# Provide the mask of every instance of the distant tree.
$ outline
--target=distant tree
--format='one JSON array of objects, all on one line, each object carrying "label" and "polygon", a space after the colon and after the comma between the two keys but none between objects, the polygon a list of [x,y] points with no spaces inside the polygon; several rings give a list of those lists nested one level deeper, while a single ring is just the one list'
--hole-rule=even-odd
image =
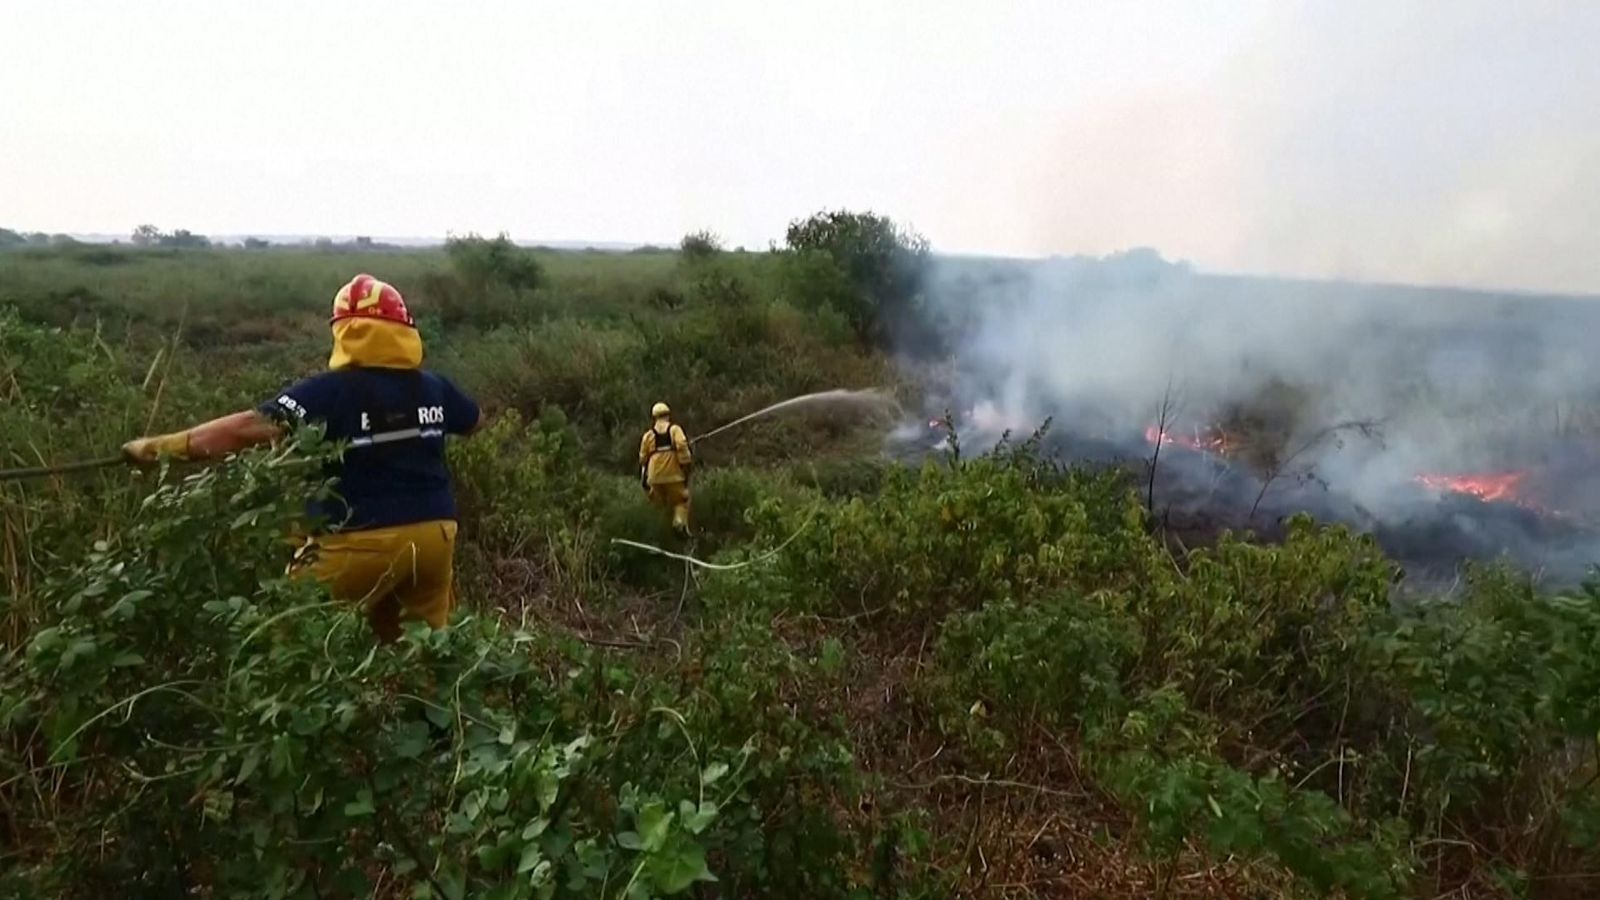
[{"label": "distant tree", "polygon": [[533,290],[543,282],[543,270],[533,252],[514,244],[506,234],[502,233],[495,238],[487,239],[475,234],[447,239],[445,249],[456,275],[467,288],[478,291],[495,286],[507,287],[515,291]]},{"label": "distant tree", "polygon": [[43,232],[30,232],[25,237],[27,244],[31,246],[48,246],[50,242],[50,236]]},{"label": "distant tree", "polygon": [[210,246],[211,242],[206,236],[195,234],[185,229],[178,229],[169,234],[162,235],[158,242],[160,246],[180,249],[191,248],[205,248]]},{"label": "distant tree", "polygon": [[1104,276],[1115,282],[1132,287],[1150,288],[1167,279],[1184,276],[1192,272],[1192,266],[1184,262],[1175,262],[1164,259],[1156,249],[1145,247],[1135,247],[1110,254],[1099,259]]},{"label": "distant tree", "polygon": [[317,237],[312,244],[313,248],[320,251],[332,251],[335,247],[335,243],[330,237]]},{"label": "distant tree", "polygon": [[[883,343],[919,328],[916,305],[929,252],[927,239],[881,215],[840,211],[826,211],[791,223],[785,235],[788,253],[800,256],[826,256],[854,288],[856,296],[848,308],[840,309],[852,322],[862,340]],[[836,286],[829,284],[830,292],[837,296]]]},{"label": "distant tree", "polygon": [[375,245],[371,236],[356,236],[354,243],[355,247],[359,249],[373,249]]},{"label": "distant tree", "polygon": [[131,240],[134,245],[143,247],[157,244],[163,236],[161,231],[155,226],[151,224],[141,224],[134,229],[131,236]]},{"label": "distant tree", "polygon": [[698,230],[685,235],[680,242],[680,253],[689,260],[702,260],[712,257],[722,250],[721,242],[717,235],[707,230]]},{"label": "distant tree", "polygon": [[78,244],[80,242],[68,234],[60,233],[49,235],[48,242],[50,246],[70,246]]},{"label": "distant tree", "polygon": [[266,249],[271,246],[268,241],[254,237],[246,237],[243,242],[244,249],[249,250],[259,250]]},{"label": "distant tree", "polygon": [[27,243],[26,237],[22,234],[16,231],[5,228],[0,228],[0,248],[20,246]]}]

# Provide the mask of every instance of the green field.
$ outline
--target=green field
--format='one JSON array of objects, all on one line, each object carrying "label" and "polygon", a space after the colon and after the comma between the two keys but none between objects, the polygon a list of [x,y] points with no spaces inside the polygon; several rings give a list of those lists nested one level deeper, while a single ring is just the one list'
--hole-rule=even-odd
[{"label": "green field", "polygon": [[[700,445],[693,548],[678,544],[640,494],[632,458],[652,401],[668,400],[691,435],[807,391],[880,387],[917,396],[882,348],[925,250],[872,224],[792,233],[788,247],[750,254],[703,247],[630,253],[533,251],[471,239],[446,250],[373,252],[64,246],[0,251],[0,469],[105,456],[126,439],[254,405],[327,361],[327,308],[337,286],[363,270],[401,287],[426,339],[428,363],[482,401],[490,426],[451,450],[462,516],[463,605],[452,628],[377,649],[354,614],[284,574],[287,530],[311,491],[313,438],[209,467],[97,472],[0,485],[0,897],[166,897],[1589,897],[1600,889],[1600,592],[1539,593],[1517,572],[1480,568],[1448,602],[1390,605],[1396,570],[1368,538],[1298,520],[1273,546],[1231,537],[1186,552],[1169,549],[1123,474],[1061,468],[1025,442],[904,468],[880,457],[881,430],[836,409],[767,418]],[[617,538],[688,551],[723,568],[696,568],[612,542]]]}]

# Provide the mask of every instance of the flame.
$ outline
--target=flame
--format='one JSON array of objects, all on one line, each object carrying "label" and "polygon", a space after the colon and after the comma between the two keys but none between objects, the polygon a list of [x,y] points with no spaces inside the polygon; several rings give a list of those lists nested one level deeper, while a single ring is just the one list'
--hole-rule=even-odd
[{"label": "flame", "polygon": [[1230,450],[1230,445],[1225,434],[1215,430],[1201,430],[1197,425],[1190,434],[1185,434],[1161,430],[1157,425],[1150,425],[1145,432],[1145,440],[1151,444],[1176,445],[1203,452],[1225,454]]},{"label": "flame", "polygon": [[1416,481],[1434,490],[1466,494],[1488,501],[1525,502],[1520,495],[1520,487],[1528,474],[1525,470],[1508,472],[1455,475],[1435,474],[1420,474],[1414,477]]}]

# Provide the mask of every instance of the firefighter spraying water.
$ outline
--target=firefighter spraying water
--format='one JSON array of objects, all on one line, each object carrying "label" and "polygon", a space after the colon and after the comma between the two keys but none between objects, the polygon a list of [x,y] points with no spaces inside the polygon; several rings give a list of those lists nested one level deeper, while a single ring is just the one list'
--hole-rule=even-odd
[{"label": "firefighter spraying water", "polygon": [[877,390],[831,390],[803,395],[775,403],[729,422],[695,438],[688,438],[681,426],[673,422],[671,408],[664,402],[657,402],[651,410],[653,426],[642,435],[638,455],[641,485],[651,501],[670,514],[674,531],[685,538],[690,532],[690,484],[694,463],[691,447],[701,441],[770,414],[806,406],[851,406],[898,411],[898,405],[887,393]]},{"label": "firefighter spraying water", "polygon": [[671,410],[665,402],[657,402],[651,410],[653,425],[642,436],[638,454],[642,486],[652,502],[670,512],[673,530],[681,537],[687,537],[689,532],[689,480],[693,465],[690,443],[681,427],[671,422]]}]

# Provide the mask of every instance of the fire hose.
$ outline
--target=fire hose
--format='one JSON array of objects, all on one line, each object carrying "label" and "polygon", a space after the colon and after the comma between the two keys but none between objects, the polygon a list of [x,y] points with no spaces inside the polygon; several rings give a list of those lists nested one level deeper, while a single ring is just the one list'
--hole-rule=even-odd
[{"label": "fire hose", "polygon": [[[692,445],[755,419],[790,407],[820,402],[837,402],[893,405],[893,401],[886,393],[876,390],[853,391],[843,390],[831,390],[796,397],[776,403],[734,420],[693,438],[688,442]],[[94,470],[122,464],[124,460],[119,455],[49,466],[0,470],[0,482],[5,482]]]},{"label": "fire hose", "polygon": [[5,482],[101,469],[124,464],[124,459],[119,455],[89,460],[46,466],[0,470],[0,482]]},{"label": "fire hose", "polygon": [[[54,465],[0,470],[0,483],[88,471],[111,467],[124,463],[124,459],[119,455]],[[768,411],[762,410],[757,413],[738,419],[691,440],[691,444],[741,424]]]}]

